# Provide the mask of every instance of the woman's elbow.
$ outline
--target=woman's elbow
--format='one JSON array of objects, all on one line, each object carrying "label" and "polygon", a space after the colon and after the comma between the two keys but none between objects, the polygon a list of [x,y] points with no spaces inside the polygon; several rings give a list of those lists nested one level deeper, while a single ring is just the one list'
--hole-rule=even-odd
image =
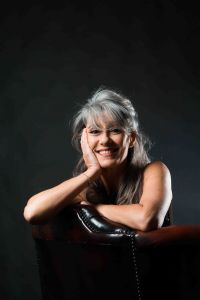
[{"label": "woman's elbow", "polygon": [[144,217],[141,221],[139,225],[139,230],[142,231],[146,232],[155,230],[159,228],[160,227],[160,223],[158,219],[159,218],[154,217],[148,218]]},{"label": "woman's elbow", "polygon": [[27,205],[28,206],[25,206],[23,214],[24,218],[28,223],[33,225],[38,223],[38,218],[36,214],[31,207]]},{"label": "woman's elbow", "polygon": [[23,214],[24,218],[27,222],[31,224],[33,220],[33,214],[31,209],[27,206],[25,206]]}]

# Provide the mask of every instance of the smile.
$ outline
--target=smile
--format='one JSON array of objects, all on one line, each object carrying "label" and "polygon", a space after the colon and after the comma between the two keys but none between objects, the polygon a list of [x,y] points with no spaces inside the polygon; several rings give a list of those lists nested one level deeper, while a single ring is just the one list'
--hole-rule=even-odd
[{"label": "smile", "polygon": [[97,151],[97,153],[104,157],[114,156],[112,155],[117,152],[117,149],[109,149],[107,150],[103,150]]}]

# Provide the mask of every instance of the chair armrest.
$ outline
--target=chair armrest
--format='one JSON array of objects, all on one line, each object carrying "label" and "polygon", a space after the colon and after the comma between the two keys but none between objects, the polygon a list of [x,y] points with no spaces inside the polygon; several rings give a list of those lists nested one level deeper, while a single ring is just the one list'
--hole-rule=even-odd
[{"label": "chair armrest", "polygon": [[171,226],[161,228],[148,232],[144,232],[138,231],[135,235],[136,245],[138,249],[153,248],[180,245],[200,244],[200,225],[169,225]]},{"label": "chair armrest", "polygon": [[182,245],[200,243],[200,225],[172,225],[147,232],[137,231],[126,226],[112,221],[99,214],[99,213],[94,207],[89,205],[75,204],[63,209],[55,218],[44,224],[32,225],[32,232],[33,238],[48,240],[68,240],[69,242],[88,243],[101,243],[101,242],[110,244],[122,242],[132,235],[135,235],[135,246],[139,249],[165,247],[163,246]]}]

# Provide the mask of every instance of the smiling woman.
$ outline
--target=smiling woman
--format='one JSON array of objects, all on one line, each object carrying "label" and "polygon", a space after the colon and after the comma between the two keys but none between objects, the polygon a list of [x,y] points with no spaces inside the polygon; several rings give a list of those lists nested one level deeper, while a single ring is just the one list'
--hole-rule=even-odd
[{"label": "smiling woman", "polygon": [[[104,124],[102,124],[100,130],[93,129],[92,125],[88,124],[87,129],[88,134],[87,135],[88,143],[90,147],[97,155],[98,160],[102,168],[105,168],[106,161],[112,167],[113,163],[119,166],[124,162],[127,156],[129,145],[128,140],[128,136],[122,128],[117,128],[117,123],[116,125],[111,122],[105,119]],[[133,139],[134,141],[134,136]]]},{"label": "smiling woman", "polygon": [[150,145],[149,139],[141,132],[137,114],[130,100],[126,97],[119,93],[110,89],[103,89],[99,88],[88,100],[74,116],[72,130],[73,133],[72,140],[73,145],[80,154],[80,158],[73,172],[73,177],[52,188],[46,190],[33,196],[29,199],[24,211],[24,216],[27,221],[34,224],[38,222],[45,221],[54,216],[62,209],[68,205],[76,203],[81,203],[91,205],[102,215],[111,220],[136,229],[147,231],[163,226],[165,222],[172,198],[170,171],[164,163],[160,161],[151,162],[148,154],[148,150]]}]

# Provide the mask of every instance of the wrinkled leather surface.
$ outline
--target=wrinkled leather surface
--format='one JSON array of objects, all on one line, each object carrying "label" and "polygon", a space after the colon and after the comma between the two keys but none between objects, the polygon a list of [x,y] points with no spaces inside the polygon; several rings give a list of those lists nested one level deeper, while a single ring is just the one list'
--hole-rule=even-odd
[{"label": "wrinkled leather surface", "polygon": [[81,218],[82,220],[88,228],[90,230],[94,233],[116,234],[130,234],[131,229],[121,224],[116,223],[109,220],[99,214],[94,208],[94,207],[87,205],[77,205],[75,209]]}]

